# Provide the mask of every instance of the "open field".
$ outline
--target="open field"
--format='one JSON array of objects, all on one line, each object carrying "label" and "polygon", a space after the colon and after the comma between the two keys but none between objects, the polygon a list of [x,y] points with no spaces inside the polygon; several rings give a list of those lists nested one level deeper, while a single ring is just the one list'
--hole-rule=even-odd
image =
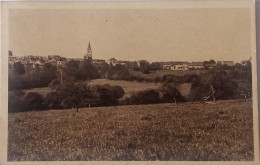
[{"label": "open field", "polygon": [[168,74],[172,74],[178,76],[184,76],[186,74],[199,74],[208,72],[208,70],[157,70],[156,72],[152,72],[149,74],[143,74],[143,73],[139,71],[129,70],[130,74],[134,76],[142,77],[147,79],[151,79],[153,80],[158,77],[162,78],[164,75]]},{"label": "open field", "polygon": [[136,82],[132,81],[118,80],[98,79],[95,79],[90,81],[89,85],[101,85],[108,84],[113,86],[117,85],[121,86],[124,90],[125,92],[125,96],[127,96],[131,95],[131,94],[136,92],[141,91],[148,89],[155,89],[155,90],[159,88],[161,84],[159,83],[152,83]]},{"label": "open field", "polygon": [[61,110],[39,111],[28,112],[9,114],[8,119],[9,120],[8,157],[8,161],[20,160],[24,161],[43,160],[253,160],[252,106],[252,101],[231,100],[229,101],[219,101],[215,104],[188,103],[172,104],[163,104],[90,108],[81,109],[77,114],[74,110]]},{"label": "open field", "polygon": [[35,88],[23,90],[22,91],[26,93],[33,92],[37,92],[44,96],[45,96],[49,93],[53,91],[50,87],[44,87],[40,88]]},{"label": "open field", "polygon": [[[114,85],[112,86],[117,85],[121,86],[124,90],[125,92],[125,96],[129,96],[134,93],[148,89],[154,89],[156,90],[160,88],[161,83],[154,83],[129,81],[121,80],[117,80],[99,79],[94,79],[96,80],[91,80],[89,83],[89,85],[103,85],[105,84]],[[37,92],[43,95],[44,96],[46,96],[47,93],[52,92],[52,89],[49,87],[44,87],[42,88],[37,88],[22,90],[26,93],[33,92]],[[183,96],[187,96],[189,94],[191,85],[190,83],[180,84],[179,89],[180,91]]]}]

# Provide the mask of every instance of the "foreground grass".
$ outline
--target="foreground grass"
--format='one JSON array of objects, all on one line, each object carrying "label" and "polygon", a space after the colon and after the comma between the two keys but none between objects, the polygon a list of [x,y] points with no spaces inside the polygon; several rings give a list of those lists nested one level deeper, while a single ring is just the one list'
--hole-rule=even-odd
[{"label": "foreground grass", "polygon": [[55,110],[36,112],[29,112],[9,114],[8,161],[21,160],[25,161],[38,160],[253,160],[252,102],[240,101],[220,101],[215,104],[187,103],[181,103],[176,106],[173,104],[164,104],[110,107],[105,107],[85,109],[80,109],[80,112],[76,113],[72,110]]}]

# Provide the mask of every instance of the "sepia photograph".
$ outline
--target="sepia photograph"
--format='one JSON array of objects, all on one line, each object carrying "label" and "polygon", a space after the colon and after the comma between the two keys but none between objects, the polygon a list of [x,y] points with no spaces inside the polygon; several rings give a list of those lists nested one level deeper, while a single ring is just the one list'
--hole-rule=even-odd
[{"label": "sepia photograph", "polygon": [[105,161],[121,163],[132,163],[136,161],[148,164],[154,161],[165,163],[205,162],[210,164],[219,162],[226,163],[259,164],[258,103],[256,70],[255,5],[253,0],[211,0],[179,1],[102,2],[1,2],[1,15],[1,101],[0,124],[3,135],[0,140],[3,147],[0,151],[3,164],[26,162],[56,161],[55,163],[70,161],[91,163]]}]

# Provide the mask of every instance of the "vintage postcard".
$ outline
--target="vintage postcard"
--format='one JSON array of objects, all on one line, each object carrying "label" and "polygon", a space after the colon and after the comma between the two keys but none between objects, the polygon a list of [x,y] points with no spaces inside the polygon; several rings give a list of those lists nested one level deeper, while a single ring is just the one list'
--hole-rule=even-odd
[{"label": "vintage postcard", "polygon": [[0,164],[202,164],[259,164],[258,98],[257,94],[255,4],[254,0],[209,0],[181,1],[80,2],[1,2],[1,100],[0,123],[1,131]]}]

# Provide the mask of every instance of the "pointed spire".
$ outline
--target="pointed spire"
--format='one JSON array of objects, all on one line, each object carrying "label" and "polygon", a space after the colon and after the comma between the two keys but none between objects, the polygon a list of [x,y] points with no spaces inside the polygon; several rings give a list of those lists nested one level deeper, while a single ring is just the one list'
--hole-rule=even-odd
[{"label": "pointed spire", "polygon": [[90,42],[89,41],[88,50],[91,50]]}]

